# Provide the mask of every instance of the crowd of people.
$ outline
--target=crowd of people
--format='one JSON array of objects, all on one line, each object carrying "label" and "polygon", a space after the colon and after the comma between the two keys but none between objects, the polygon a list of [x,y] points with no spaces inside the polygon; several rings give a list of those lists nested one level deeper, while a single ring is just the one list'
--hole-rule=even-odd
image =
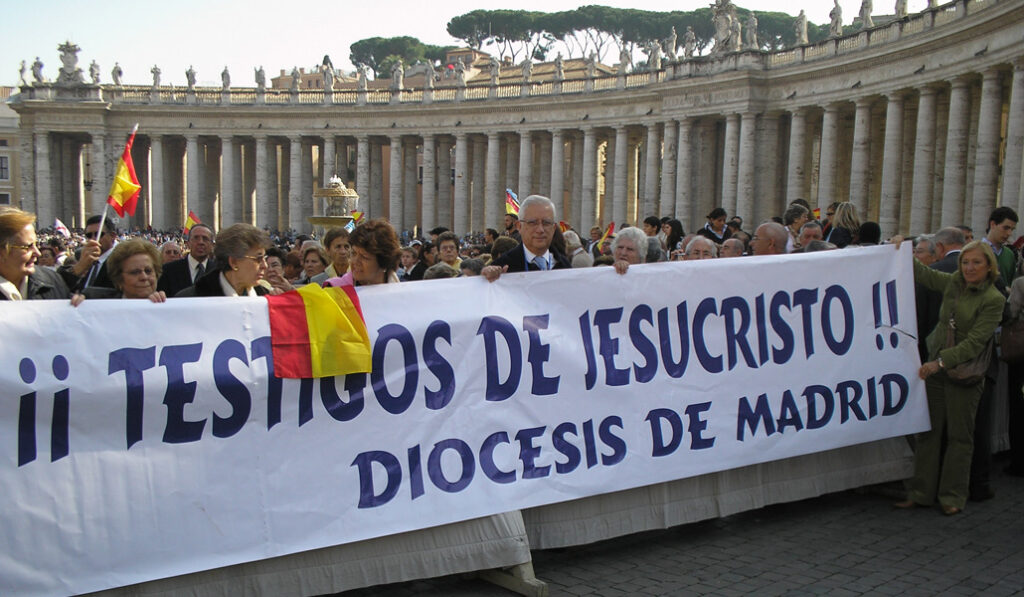
[{"label": "crowd of people", "polygon": [[[235,224],[217,232],[205,224],[196,224],[185,234],[151,231],[118,232],[110,219],[88,218],[85,228],[66,237],[52,230],[37,235],[34,215],[12,208],[0,209],[0,300],[66,299],[76,305],[85,300],[119,298],[164,302],[170,297],[219,296],[255,296],[287,292],[306,283],[328,286],[394,284],[430,279],[480,275],[494,283],[503,273],[609,266],[623,276],[637,264],[809,252],[881,244],[881,229],[876,222],[862,221],[853,203],[833,202],[821,215],[803,200],[794,201],[779,216],[760,223],[749,234],[742,218],[718,207],[710,211],[703,226],[687,233],[678,218],[647,216],[638,227],[624,226],[615,234],[596,224],[586,237],[558,221],[556,205],[546,197],[531,195],[523,201],[517,214],[506,214],[503,229],[462,236],[439,226],[420,239],[397,233],[386,219],[369,219],[352,228],[330,228],[321,239],[300,235],[272,234],[248,224]],[[1024,281],[1020,251],[1024,236],[1010,244],[1019,217],[1011,208],[1001,206],[992,212],[983,235],[976,241],[969,226],[952,226],[913,239],[921,365],[919,375],[926,383],[932,430],[915,437],[915,472],[900,508],[939,505],[944,514],[960,513],[968,500],[990,499],[991,433],[993,417],[1008,417],[1011,444],[1009,474],[1024,476],[1024,376],[1014,367],[1000,367],[995,339],[1000,326],[1021,317],[1024,310]],[[991,412],[999,375],[1008,375],[1009,412]],[[966,380],[954,377],[957,366],[988,356],[986,373]],[[898,247],[903,237],[890,239]]]}]

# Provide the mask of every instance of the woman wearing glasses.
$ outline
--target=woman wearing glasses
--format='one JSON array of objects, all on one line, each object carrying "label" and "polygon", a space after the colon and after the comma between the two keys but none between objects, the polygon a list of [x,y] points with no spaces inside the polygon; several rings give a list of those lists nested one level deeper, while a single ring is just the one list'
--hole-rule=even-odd
[{"label": "woman wearing glasses", "polygon": [[87,287],[82,292],[88,298],[109,298],[148,299],[153,302],[166,302],[165,292],[157,290],[157,282],[162,270],[162,263],[160,251],[155,245],[148,241],[136,238],[120,242],[112,251],[106,262],[107,271],[115,288]]},{"label": "woman wearing glasses", "polygon": [[180,297],[237,296],[260,296],[268,293],[268,289],[259,283],[261,278],[266,274],[267,266],[266,249],[272,245],[267,233],[249,224],[234,224],[217,234],[215,243],[214,256],[217,265],[196,281],[194,285],[183,290],[175,296]]},{"label": "woman wearing glasses", "polygon": [[36,267],[40,254],[34,224],[36,217],[30,213],[9,207],[0,209],[0,300],[66,299],[70,296],[68,288],[63,279],[55,271],[42,267]]}]

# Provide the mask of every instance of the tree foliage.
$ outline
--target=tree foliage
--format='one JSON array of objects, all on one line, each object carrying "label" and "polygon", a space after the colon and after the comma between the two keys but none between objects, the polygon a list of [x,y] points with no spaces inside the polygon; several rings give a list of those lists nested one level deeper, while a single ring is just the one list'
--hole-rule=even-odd
[{"label": "tree foliage", "polygon": [[455,46],[438,46],[422,43],[417,38],[406,36],[389,38],[375,37],[359,40],[351,45],[349,60],[355,65],[362,63],[372,70],[375,79],[380,73],[389,73],[393,65],[400,59],[407,65],[422,61],[430,61],[435,64],[441,62],[448,51]]},{"label": "tree foliage", "polygon": [[[655,40],[664,43],[674,26],[676,30],[678,54],[682,54],[683,39],[688,26],[693,28],[699,53],[713,45],[714,31],[710,7],[689,11],[659,12],[588,5],[572,10],[549,13],[517,10],[476,10],[452,18],[447,25],[447,33],[477,50],[490,45],[496,46],[499,57],[511,57],[514,61],[526,56],[544,60],[553,51],[563,52],[568,58],[585,57],[594,52],[603,61],[609,51],[625,49],[631,53]],[[757,13],[760,50],[775,50],[795,44],[794,16],[779,12]],[[808,35],[812,43],[828,36],[828,25],[808,25]],[[745,26],[750,11],[737,7],[737,15]]]}]

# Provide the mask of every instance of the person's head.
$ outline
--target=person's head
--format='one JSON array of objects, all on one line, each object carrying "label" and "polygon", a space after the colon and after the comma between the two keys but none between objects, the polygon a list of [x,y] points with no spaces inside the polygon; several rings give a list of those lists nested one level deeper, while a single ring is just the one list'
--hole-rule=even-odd
[{"label": "person's head", "polygon": [[438,239],[441,234],[449,231],[447,227],[442,226],[438,226],[430,230],[429,233],[432,241],[436,244],[438,244]]},{"label": "person's head", "polygon": [[708,238],[701,236],[697,236],[690,241],[685,250],[684,260],[700,260],[717,258],[718,252],[716,245]]},{"label": "person's head", "polygon": [[999,247],[1008,242],[1018,222],[1018,216],[1014,210],[1005,206],[994,209],[988,219],[986,235],[987,238],[994,246]]},{"label": "person's head", "polygon": [[646,250],[645,263],[651,263],[660,262],[664,260],[665,253],[662,247],[661,240],[656,236],[647,236],[646,241]]},{"label": "person's head", "polygon": [[486,228],[484,235],[484,242],[487,244],[493,244],[500,234],[493,228]]},{"label": "person's head", "polygon": [[730,238],[723,241],[719,257],[723,258],[732,257],[738,257],[743,255],[744,249],[744,245],[742,241],[736,238]]},{"label": "person's head", "polygon": [[[107,252],[112,247],[116,237],[116,230],[111,219],[105,219],[100,215],[94,215],[87,219],[86,223],[85,234],[86,238],[91,240],[94,239],[98,241],[102,252]],[[103,220],[103,233],[98,235],[101,220]]]},{"label": "person's head", "polygon": [[52,236],[47,242],[48,245],[54,249],[55,255],[59,256],[66,251],[66,244],[61,236]]},{"label": "person's head", "polygon": [[647,216],[643,222],[643,231],[648,236],[656,236],[661,228],[661,219],[655,216]]},{"label": "person's head", "polygon": [[801,226],[807,222],[809,218],[809,210],[799,203],[793,202],[785,211],[783,215],[783,224],[788,227],[794,230],[799,230]]},{"label": "person's head", "polygon": [[301,277],[303,269],[301,256],[297,252],[290,251],[285,254],[283,258],[283,266],[284,276],[286,280],[293,281],[297,280]]},{"label": "person's head", "polygon": [[862,223],[858,230],[858,243],[864,245],[876,245],[881,243],[881,230],[879,225],[877,222],[867,221]]},{"label": "person's head", "polygon": [[934,249],[937,259],[944,258],[948,252],[955,250],[960,250],[966,242],[963,231],[959,228],[954,226],[950,226],[941,229],[933,235],[932,239],[934,244]]},{"label": "person's head", "polygon": [[527,250],[536,255],[544,255],[548,250],[551,244],[557,224],[555,206],[549,198],[538,195],[530,195],[522,203],[520,209],[520,219],[517,225],[523,243]]},{"label": "person's head", "polygon": [[750,248],[753,255],[763,255],[782,254],[786,252],[786,248],[788,236],[786,229],[780,224],[770,221],[762,224],[757,228],[750,242]]},{"label": "person's head", "polygon": [[669,251],[675,250],[677,246],[681,241],[684,236],[684,229],[680,220],[676,219],[669,219],[663,224],[663,228],[666,232],[666,246]]},{"label": "person's head", "polygon": [[477,257],[463,260],[460,264],[460,268],[462,276],[475,276],[480,274],[484,265],[483,261]]},{"label": "person's head", "polygon": [[[519,218],[517,214],[507,213],[504,216],[504,222],[505,230],[509,232],[516,228]],[[522,209],[519,210],[522,212]]]},{"label": "person's head", "polygon": [[934,241],[932,235],[919,235],[914,241],[913,255],[919,261],[925,265],[930,265],[935,262],[938,258]]},{"label": "person's head", "polygon": [[324,243],[329,261],[333,264],[336,273],[340,275],[348,271],[350,256],[349,234],[348,230],[342,227],[332,227],[326,233],[324,237]]},{"label": "person's head", "polygon": [[955,226],[963,232],[965,243],[968,243],[974,240],[973,231],[969,226],[959,225],[960,226]]},{"label": "person's head", "polygon": [[259,279],[265,275],[267,265],[266,250],[272,244],[266,232],[249,224],[239,223],[224,229],[217,235],[214,246],[214,256],[222,268],[224,275],[239,294],[246,292],[256,284]]},{"label": "person's head", "polygon": [[328,265],[328,259],[326,251],[317,243],[312,244],[307,244],[301,251],[302,262],[304,277],[311,278],[324,272]]},{"label": "person's head", "polygon": [[802,250],[806,253],[828,250],[833,250],[839,248],[835,245],[820,239],[818,240],[811,240]]},{"label": "person's head", "polygon": [[457,236],[453,232],[445,231],[437,237],[438,252],[440,257],[443,262],[453,266],[459,257],[459,241]]},{"label": "person's head", "polygon": [[54,249],[46,244],[39,247],[40,255],[37,261],[38,265],[43,266],[52,267],[56,265],[56,255]]},{"label": "person's head", "polygon": [[710,226],[715,232],[720,234],[724,230],[727,214],[726,210],[721,207],[715,207],[706,217]]},{"label": "person's head", "polygon": [[624,261],[630,264],[635,264],[644,263],[646,258],[646,236],[640,229],[633,227],[628,227],[619,232],[612,243],[611,250],[615,261]]},{"label": "person's head", "polygon": [[496,258],[516,248],[518,244],[514,239],[508,236],[500,236],[493,244],[491,250],[492,257]]},{"label": "person's head", "polygon": [[798,205],[806,209],[809,214],[811,210],[809,202],[803,198],[797,198],[790,203],[790,207],[796,205]]},{"label": "person's head", "polygon": [[40,255],[34,226],[36,215],[15,208],[5,207],[0,210],[0,276],[17,286],[21,284],[25,277],[34,273],[36,264]]},{"label": "person's head", "polygon": [[842,228],[848,230],[852,233],[857,232],[860,228],[860,221],[855,206],[849,202],[840,202],[836,207],[835,214],[831,220],[833,227]]},{"label": "person's head", "polygon": [[196,260],[202,262],[206,260],[215,251],[214,244],[214,236],[212,228],[204,224],[200,223],[192,226],[188,235],[188,245],[190,255]]},{"label": "person's head", "polygon": [[183,258],[183,253],[181,248],[176,241],[167,241],[162,245],[160,250],[162,262],[166,264],[177,260]]},{"label": "person's head", "polygon": [[123,297],[133,299],[146,298],[156,291],[157,281],[162,271],[162,262],[160,252],[155,245],[145,240],[134,238],[119,243],[112,251],[106,262],[108,274],[115,287],[122,292]]},{"label": "person's head", "polygon": [[828,205],[825,212],[825,216],[822,223],[832,223],[836,212],[837,208],[841,202],[837,201],[834,201]]},{"label": "person's head", "polygon": [[808,243],[814,240],[823,240],[823,233],[821,225],[816,221],[811,220],[804,223],[800,228],[797,240],[797,244],[802,247],[806,247]]},{"label": "person's head", "polygon": [[364,285],[386,283],[390,271],[396,270],[400,251],[399,241],[392,225],[382,218],[376,218],[358,225],[349,238],[352,249],[351,270],[353,279],[359,284]]},{"label": "person's head", "polygon": [[285,255],[284,251],[277,247],[271,247],[266,250],[267,260],[267,272],[274,272],[283,277],[285,277],[284,271]]},{"label": "person's head", "polygon": [[593,226],[590,230],[590,237],[592,241],[599,241],[603,234],[603,229],[599,226]]},{"label": "person's head", "polygon": [[982,241],[972,241],[964,246],[959,256],[958,270],[966,284],[973,285],[979,284],[987,280],[992,284],[1000,275],[996,258],[990,247]]},{"label": "person's head", "polygon": [[401,267],[407,272],[413,269],[418,259],[418,251],[413,247],[405,247],[401,249],[400,260]]},{"label": "person's head", "polygon": [[423,279],[425,280],[449,278],[459,277],[459,272],[450,266],[442,262],[440,262],[428,268],[424,273]]}]

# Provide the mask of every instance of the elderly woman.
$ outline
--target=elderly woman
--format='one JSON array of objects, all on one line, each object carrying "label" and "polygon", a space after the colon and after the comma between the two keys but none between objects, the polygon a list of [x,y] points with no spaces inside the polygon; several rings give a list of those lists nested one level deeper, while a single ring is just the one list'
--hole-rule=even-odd
[{"label": "elderly woman", "polygon": [[614,259],[613,266],[616,272],[623,275],[627,272],[629,265],[645,263],[647,248],[646,234],[641,230],[634,227],[622,229],[616,236],[610,248]]},{"label": "elderly woman", "polygon": [[398,283],[399,279],[396,272],[400,253],[400,245],[396,234],[390,223],[383,219],[377,218],[358,225],[349,237],[350,251],[350,271],[340,278],[333,278],[326,283],[332,285],[352,284],[357,286],[372,285],[386,283]]},{"label": "elderly woman", "polygon": [[14,208],[3,208],[0,212],[0,300],[66,299],[70,297],[68,288],[61,276],[50,269],[36,266],[40,253],[34,226],[36,215]]},{"label": "elderly woman", "polygon": [[217,265],[209,271],[194,284],[178,293],[176,297],[245,296],[257,296],[267,294],[268,290],[258,283],[267,270],[267,248],[272,245],[268,234],[252,225],[239,223],[231,226],[221,231],[216,237],[214,255]]},{"label": "elderly woman", "polygon": [[297,283],[301,285],[306,284],[311,282],[313,278],[325,272],[328,266],[328,257],[322,246],[317,243],[310,243],[302,249],[301,254],[302,258],[303,274]]},{"label": "elderly woman", "polygon": [[87,287],[83,291],[86,298],[107,298],[148,299],[153,302],[166,302],[165,292],[157,290],[157,281],[162,271],[162,261],[160,251],[153,243],[137,238],[119,242],[112,250],[106,262],[107,271],[115,288]]},{"label": "elderly woman", "polygon": [[[954,515],[964,508],[968,495],[975,417],[982,391],[983,378],[969,386],[948,376],[947,370],[976,358],[985,350],[991,350],[988,344],[1002,316],[1004,299],[994,284],[999,275],[996,259],[990,248],[982,242],[970,242],[960,252],[957,271],[951,274],[929,268],[915,259],[914,275],[916,283],[942,294],[939,322],[927,338],[929,360],[920,367],[919,376],[925,381],[932,430],[917,435],[914,476],[908,484],[908,500],[894,504],[898,508],[933,505],[937,499],[944,515]],[[837,226],[841,225],[842,204],[837,211]],[[902,238],[896,237],[894,241],[898,247]]]},{"label": "elderly woman", "polygon": [[705,237],[701,236],[696,236],[686,245],[684,260],[694,260],[713,259],[718,257],[718,248],[714,243]]}]

